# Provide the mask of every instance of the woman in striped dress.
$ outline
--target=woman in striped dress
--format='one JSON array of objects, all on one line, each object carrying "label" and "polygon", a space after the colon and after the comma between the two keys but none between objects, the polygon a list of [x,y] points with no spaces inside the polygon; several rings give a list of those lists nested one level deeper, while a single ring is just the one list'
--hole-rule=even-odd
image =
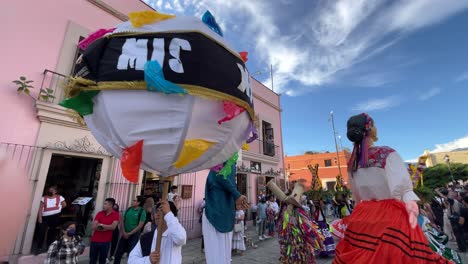
[{"label": "woman in striped dress", "polygon": [[356,205],[351,215],[343,219],[343,223],[347,225],[344,237],[337,246],[334,262],[336,264],[350,263],[355,264],[384,264],[403,263],[419,264],[434,263],[453,263],[433,252],[424,234],[417,223],[418,207],[416,203],[419,199],[413,191],[413,186],[405,164],[396,151],[388,147],[374,147],[373,143],[377,140],[377,131],[372,118],[365,113],[349,118],[347,125],[348,129],[347,136],[355,144],[348,166],[350,173],[349,179]]}]

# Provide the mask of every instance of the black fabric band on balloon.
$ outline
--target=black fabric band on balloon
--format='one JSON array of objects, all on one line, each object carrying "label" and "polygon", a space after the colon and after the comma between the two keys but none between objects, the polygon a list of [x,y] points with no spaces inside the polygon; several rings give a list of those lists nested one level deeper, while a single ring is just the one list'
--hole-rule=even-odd
[{"label": "black fabric band on balloon", "polygon": [[[230,95],[243,101],[252,107],[253,103],[249,74],[243,61],[217,42],[200,33],[194,32],[185,32],[181,33],[130,33],[99,39],[89,46],[84,53],[82,62],[76,68],[76,73],[80,77],[97,82],[107,82],[144,81],[144,66],[147,61],[158,61],[162,68],[163,74],[165,79],[176,84],[202,87]],[[223,76],[223,78],[216,77]]]}]

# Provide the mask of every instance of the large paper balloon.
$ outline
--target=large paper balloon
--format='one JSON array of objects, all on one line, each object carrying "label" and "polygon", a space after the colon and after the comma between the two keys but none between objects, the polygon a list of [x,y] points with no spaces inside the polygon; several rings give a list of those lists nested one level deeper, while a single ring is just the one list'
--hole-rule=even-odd
[{"label": "large paper balloon", "polygon": [[138,180],[137,174],[139,167],[167,176],[210,168],[231,159],[245,142],[250,142],[256,133],[252,124],[254,116],[250,77],[245,65],[246,53],[239,54],[223,39],[221,31],[214,18],[208,11],[201,20],[191,17],[177,17],[150,11],[130,13],[130,21],[125,22],[110,30],[102,29],[91,35],[79,45],[86,49],[79,61],[76,76],[72,78],[67,88],[68,98],[61,102],[62,106],[72,109],[80,114],[99,143],[111,153],[121,159],[125,178],[134,182]]}]

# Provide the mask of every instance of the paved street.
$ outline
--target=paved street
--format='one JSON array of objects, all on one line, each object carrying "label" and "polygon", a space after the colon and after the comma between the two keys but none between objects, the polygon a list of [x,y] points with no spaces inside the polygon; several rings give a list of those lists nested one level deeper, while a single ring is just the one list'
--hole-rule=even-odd
[{"label": "paved street", "polygon": [[[256,235],[256,230],[250,226],[246,234],[249,238],[253,238],[254,242],[258,247],[256,248],[248,247],[246,251],[243,256],[233,256],[232,260],[232,264],[251,264],[262,263],[279,263],[279,247],[277,238],[273,238],[263,241],[258,241],[258,237]],[[205,262],[204,254],[201,251],[201,239],[194,239],[189,241],[183,249],[183,264],[204,264]],[[331,263],[332,259],[318,259],[317,264],[326,264]]]},{"label": "paved street", "polygon": [[[273,238],[263,241],[259,241],[254,228],[250,226],[246,234],[249,238],[253,238],[254,242],[258,247],[256,249],[249,246],[243,256],[232,256],[232,264],[256,264],[275,263],[279,263],[279,247],[277,238]],[[189,240],[182,250],[183,258],[183,264],[206,264],[204,255],[201,251],[201,238]],[[317,259],[317,264],[328,264],[332,263],[332,258],[327,259]],[[463,263],[468,263],[468,253],[462,253],[461,256]],[[88,263],[88,259],[87,256],[81,256],[79,263],[82,264]],[[452,248],[458,248],[454,242],[449,242],[449,246]],[[122,262],[123,264],[127,264],[126,258],[124,258]]]}]

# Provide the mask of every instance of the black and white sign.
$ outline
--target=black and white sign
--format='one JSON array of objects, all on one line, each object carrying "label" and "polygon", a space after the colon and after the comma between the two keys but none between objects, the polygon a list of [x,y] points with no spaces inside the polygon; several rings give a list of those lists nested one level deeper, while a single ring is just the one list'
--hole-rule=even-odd
[{"label": "black and white sign", "polygon": [[[157,61],[161,66],[165,79],[174,83],[215,90],[238,98],[253,106],[252,91],[249,74],[243,61],[220,44],[202,34],[195,32],[184,32],[182,33],[162,33],[140,34],[125,36],[117,36],[99,39],[92,44],[84,51],[82,63],[76,68],[76,72],[84,72],[85,76],[80,76],[97,82],[114,81],[144,81],[144,67],[147,61]],[[88,71],[82,71],[83,67]]]},{"label": "black and white sign", "polygon": [[261,164],[262,163],[251,161],[251,173],[260,174],[262,173]]}]

